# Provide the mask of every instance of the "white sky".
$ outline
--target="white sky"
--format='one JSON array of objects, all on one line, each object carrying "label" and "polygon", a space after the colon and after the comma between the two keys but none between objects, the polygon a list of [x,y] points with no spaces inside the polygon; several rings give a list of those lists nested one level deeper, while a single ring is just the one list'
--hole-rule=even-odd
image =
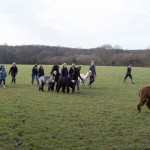
[{"label": "white sky", "polygon": [[8,43],[8,45],[37,44],[55,46],[59,45],[67,47],[72,47],[93,48],[98,47],[104,44],[119,45],[124,49],[139,49],[146,48],[150,46],[150,0],[0,0],[0,44]]}]

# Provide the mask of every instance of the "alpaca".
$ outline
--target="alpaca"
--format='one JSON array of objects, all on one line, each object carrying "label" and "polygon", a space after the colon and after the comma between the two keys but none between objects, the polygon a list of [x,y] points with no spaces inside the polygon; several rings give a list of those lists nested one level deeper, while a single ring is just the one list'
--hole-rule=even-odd
[{"label": "alpaca", "polygon": [[62,86],[62,92],[65,93],[65,89],[67,86],[67,94],[68,94],[70,90],[69,91],[69,87],[72,88],[72,94],[75,90],[75,82],[76,84],[75,80],[74,80],[70,77],[60,77],[58,84],[57,92],[57,94]]},{"label": "alpaca", "polygon": [[88,79],[89,75],[91,75],[91,70],[89,70],[89,72],[88,70],[86,74],[80,74],[80,75],[83,80],[83,82],[79,77],[78,80],[81,85],[81,87],[84,87],[84,84],[87,79]]},{"label": "alpaca", "polygon": [[[78,81],[78,77],[79,78],[82,80],[83,80],[80,75],[80,70],[78,68],[74,68],[74,70],[73,77],[62,77],[59,79],[57,91],[57,94],[62,86],[62,90],[64,94],[65,93],[65,89],[67,86],[67,93],[69,93],[69,87],[73,88],[72,89],[72,94],[75,90],[75,87]],[[79,88],[77,85],[78,90],[79,92]]]},{"label": "alpaca", "polygon": [[143,87],[143,88],[139,90],[139,93],[140,101],[137,106],[137,109],[140,114],[141,111],[141,106],[143,106],[146,102],[146,106],[147,106],[149,110],[150,108],[150,86],[145,86],[147,87]]},{"label": "alpaca", "polygon": [[53,75],[47,76],[41,76],[39,79],[39,92],[40,90],[44,91],[43,86],[44,88],[44,84],[47,84],[48,86],[48,91],[49,91],[52,85],[52,83],[56,82],[55,81],[55,77],[57,72],[55,71],[51,74]]},{"label": "alpaca", "polygon": [[56,90],[57,90],[59,78],[60,76],[59,69],[59,65],[54,65],[51,70],[50,74],[52,74],[55,70],[57,72],[55,76],[55,82],[53,83],[52,83],[51,87],[51,91],[54,91],[55,83],[56,83]]}]

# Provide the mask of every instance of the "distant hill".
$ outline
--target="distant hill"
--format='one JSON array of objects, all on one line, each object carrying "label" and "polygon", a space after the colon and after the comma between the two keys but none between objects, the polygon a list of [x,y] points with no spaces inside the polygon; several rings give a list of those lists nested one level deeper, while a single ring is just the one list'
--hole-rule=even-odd
[{"label": "distant hill", "polygon": [[57,46],[32,45],[11,46],[5,45],[0,45],[0,63],[9,64],[15,61],[18,64],[32,64],[36,63],[41,64],[61,64],[65,62],[68,64],[74,63],[78,64],[89,65],[92,60],[95,60],[96,64],[97,65],[118,66],[123,66],[127,65],[131,63],[135,66],[150,66],[150,51],[149,49],[137,50],[124,50],[120,47],[118,46],[113,48],[111,45],[104,45],[100,47],[96,48],[87,49],[77,48],[73,48]]}]

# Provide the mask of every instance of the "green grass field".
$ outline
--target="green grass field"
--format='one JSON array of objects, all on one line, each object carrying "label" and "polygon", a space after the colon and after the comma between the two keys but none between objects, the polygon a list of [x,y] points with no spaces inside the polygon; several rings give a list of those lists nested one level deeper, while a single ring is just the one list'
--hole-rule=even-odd
[{"label": "green grass field", "polygon": [[[133,67],[132,74],[134,78],[135,84],[131,84],[129,79],[127,79],[126,83],[123,83],[123,78],[126,71],[126,67],[97,67],[97,75],[96,80],[91,89],[87,88],[87,81],[85,87],[78,92],[66,94],[53,92],[47,92],[47,88],[45,85],[45,92],[39,92],[37,85],[31,86],[31,72],[32,66],[28,65],[18,65],[19,72],[17,76],[17,83],[16,87],[10,85],[11,76],[7,76],[7,82],[6,89],[0,88],[0,150],[12,150],[16,149],[23,150],[113,150],[150,150],[150,112],[146,106],[142,107],[142,112],[137,114],[136,106],[139,101],[138,90],[142,87],[150,84],[150,68],[139,68]],[[44,66],[46,74],[49,74],[51,66]],[[86,72],[89,66],[83,66],[81,72]],[[7,73],[11,65],[6,65]]]}]

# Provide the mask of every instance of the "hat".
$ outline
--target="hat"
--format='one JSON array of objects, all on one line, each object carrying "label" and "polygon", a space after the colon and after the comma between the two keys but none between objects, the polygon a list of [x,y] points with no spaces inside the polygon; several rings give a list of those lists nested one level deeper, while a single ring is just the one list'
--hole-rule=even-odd
[{"label": "hat", "polygon": [[14,65],[16,65],[15,61],[13,64]]}]

